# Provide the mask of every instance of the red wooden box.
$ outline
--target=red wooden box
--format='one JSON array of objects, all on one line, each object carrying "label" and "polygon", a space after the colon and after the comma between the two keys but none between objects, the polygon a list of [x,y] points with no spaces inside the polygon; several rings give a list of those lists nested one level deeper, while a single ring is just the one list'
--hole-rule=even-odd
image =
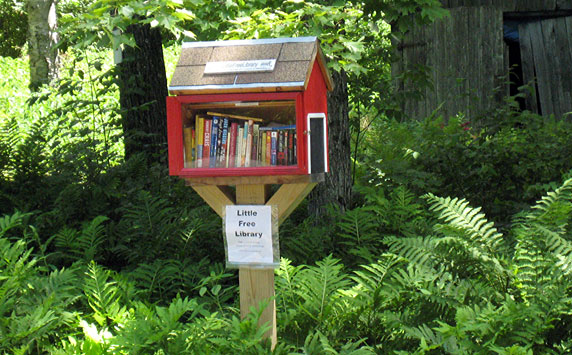
[{"label": "red wooden box", "polygon": [[272,39],[185,43],[169,88],[171,95],[167,99],[169,164],[170,174],[188,178],[197,177],[268,176],[281,175],[303,175],[328,172],[327,111],[327,91],[332,89],[332,83],[316,37]]}]

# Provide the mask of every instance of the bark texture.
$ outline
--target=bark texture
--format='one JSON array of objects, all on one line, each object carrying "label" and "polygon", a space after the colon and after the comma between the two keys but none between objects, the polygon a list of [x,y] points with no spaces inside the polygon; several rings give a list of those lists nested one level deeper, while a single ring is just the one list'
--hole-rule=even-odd
[{"label": "bark texture", "polygon": [[334,84],[334,90],[328,94],[328,129],[329,151],[329,172],[326,176],[325,182],[317,185],[309,196],[309,213],[315,217],[320,217],[325,215],[327,205],[333,204],[344,210],[351,205],[352,182],[350,156],[350,141],[349,118],[347,84],[347,76],[344,70],[340,72],[332,71],[332,77]]},{"label": "bark texture", "polygon": [[118,66],[120,89],[120,103],[123,114],[122,121],[125,143],[125,155],[126,159],[136,153],[144,152],[149,159],[159,161],[167,146],[166,119],[166,109],[167,83],[163,53],[161,35],[158,29],[152,28],[147,24],[143,25],[137,24],[128,27],[127,32],[133,34],[136,44],[136,48],[126,47],[123,52],[123,62]]},{"label": "bark texture", "polygon": [[56,30],[57,26],[56,5],[54,0],[28,0],[27,4],[28,20],[28,45],[30,72],[30,89],[36,91],[41,85],[49,83],[58,76],[58,52],[55,48],[58,41],[58,36]]}]

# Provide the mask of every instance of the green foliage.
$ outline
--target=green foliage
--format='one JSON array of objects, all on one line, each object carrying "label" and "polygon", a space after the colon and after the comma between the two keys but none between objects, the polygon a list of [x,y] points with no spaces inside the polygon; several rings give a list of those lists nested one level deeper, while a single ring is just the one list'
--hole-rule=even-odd
[{"label": "green foliage", "polygon": [[185,7],[182,1],[165,1],[158,3],[150,3],[145,1],[131,0],[101,0],[90,3],[83,8],[81,12],[72,12],[61,18],[60,24],[62,34],[67,46],[72,46],[76,48],[87,48],[93,45],[115,49],[125,46],[135,47],[135,41],[132,35],[128,30],[129,26],[136,25],[146,25],[159,28],[179,38],[183,35],[193,39],[195,34],[182,28],[184,22],[193,20],[195,17],[194,13]]},{"label": "green foliage", "polygon": [[[220,219],[181,182],[170,178],[163,164],[149,164],[147,157],[135,156],[123,162],[119,98],[109,51],[95,49],[92,44],[114,47],[133,44],[125,32],[113,36],[113,30],[144,23],[178,35],[194,31],[203,39],[319,35],[333,69],[347,71],[353,110],[351,114],[357,193],[354,207],[343,212],[332,209],[327,223],[305,219],[302,212],[280,226],[282,262],[275,275],[279,343],[273,353],[338,354],[405,353],[568,353],[572,347],[571,285],[572,239],[569,224],[572,208],[572,179],[559,186],[554,182],[571,169],[570,123],[516,111],[513,98],[486,117],[438,117],[438,113],[420,122],[399,122],[399,97],[383,94],[390,91],[389,60],[389,19],[402,30],[413,21],[431,21],[447,14],[435,0],[356,3],[291,1],[202,1],[153,3],[132,1],[65,2],[62,17],[70,47],[66,49],[62,79],[33,98],[27,91],[25,59],[0,58],[0,89],[0,213],[10,213],[0,218],[0,352],[18,354],[47,353],[124,354],[271,353],[269,342],[262,339],[268,328],[257,323],[268,302],[263,302],[244,319],[238,318],[237,275],[224,269]],[[423,67],[407,76],[427,79]],[[539,194],[552,190],[535,203]]]},{"label": "green foliage", "polygon": [[95,260],[97,255],[100,254],[101,246],[105,241],[104,226],[103,224],[108,218],[104,216],[98,216],[89,223],[86,223],[85,225],[79,233],[74,230],[69,228],[65,228],[56,234],[54,241],[57,248],[63,251],[63,257],[69,257],[74,260],[82,259],[87,262]]},{"label": "green foliage", "polygon": [[442,3],[438,0],[366,0],[364,3],[366,12],[376,17],[383,17],[388,23],[392,23],[396,31],[405,32],[413,23],[426,24],[448,15],[448,11],[442,8]]},{"label": "green foliage", "polygon": [[2,20],[0,23],[0,57],[19,57],[22,53],[24,44],[26,43],[27,25],[27,16],[25,9],[24,2],[13,0],[2,0],[0,3],[0,16]]},{"label": "green foliage", "polygon": [[510,224],[513,215],[535,202],[537,196],[556,187],[553,182],[560,180],[564,174],[572,168],[572,163],[569,158],[572,147],[568,138],[572,129],[571,122],[542,117],[525,112],[516,112],[509,106],[504,106],[487,117],[470,119],[463,116],[451,117],[447,121],[441,117],[429,117],[425,120],[401,122],[394,120],[377,120],[370,130],[364,144],[367,148],[362,155],[358,155],[357,179],[364,186],[372,184],[386,188],[405,186],[417,196],[428,192],[444,196],[458,196],[482,207],[485,213],[496,218],[501,230]]},{"label": "green foliage", "polygon": [[[262,7],[254,8],[249,13],[230,21],[232,26],[227,32],[226,39],[314,36],[319,36],[325,55],[331,59],[328,64],[333,70],[338,71],[342,69],[353,74],[365,74],[366,70],[362,64],[368,44],[372,45],[373,39],[379,39],[380,27],[387,31],[387,25],[379,21],[371,21],[364,16],[360,3],[333,2],[320,3],[308,1],[291,1],[287,0],[273,7]],[[370,42],[365,42],[366,36],[370,36]]]}]

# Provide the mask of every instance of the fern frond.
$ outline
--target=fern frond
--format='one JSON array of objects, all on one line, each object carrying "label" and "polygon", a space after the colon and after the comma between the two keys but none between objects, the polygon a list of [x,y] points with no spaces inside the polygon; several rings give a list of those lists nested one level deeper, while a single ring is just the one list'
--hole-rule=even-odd
[{"label": "fern frond", "polygon": [[149,301],[154,301],[171,298],[180,291],[183,285],[179,284],[181,280],[177,278],[178,274],[181,270],[182,265],[175,260],[165,260],[159,259],[150,264],[144,263],[140,264],[136,269],[129,273],[129,277],[136,281],[137,288],[142,292]]},{"label": "fern frond", "polygon": [[381,223],[378,217],[371,207],[359,207],[352,210],[349,210],[339,216],[341,217],[336,224],[340,230],[339,237],[340,241],[339,243],[343,245],[342,249],[348,253],[357,256],[361,262],[373,262],[374,258],[381,246],[381,241],[378,230]]},{"label": "fern frond", "polygon": [[456,198],[452,199],[450,197],[444,198],[428,193],[425,197],[431,204],[430,209],[439,213],[439,218],[444,221],[449,225],[466,233],[470,241],[478,244],[492,254],[498,253],[499,249],[504,247],[503,238],[502,234],[497,231],[493,222],[488,222],[484,214],[480,212],[481,208],[473,208],[469,206],[469,202],[464,199],[460,199]]},{"label": "fern frond", "polygon": [[450,197],[444,198],[428,193],[425,197],[432,204],[430,209],[439,213],[439,217],[449,225],[466,232],[470,240],[479,244],[487,249],[489,253],[495,254],[503,245],[503,238],[502,234],[498,233],[493,222],[488,222],[484,213],[480,213],[481,207],[473,208],[469,206],[469,202],[464,199],[459,200],[458,198],[451,199]]},{"label": "fern frond", "polygon": [[297,278],[299,273],[304,267],[303,265],[295,266],[291,265],[291,261],[285,258],[281,258],[280,267],[275,273],[275,278],[277,301],[277,306],[282,308],[285,311],[294,306],[298,302],[297,291],[299,286],[297,283]]},{"label": "fern frond", "polygon": [[24,213],[17,211],[10,215],[5,215],[0,218],[0,238],[4,236],[8,231],[14,228],[21,227],[23,224],[24,219],[30,216],[30,213]]},{"label": "fern frond", "polygon": [[438,243],[438,238],[432,236],[422,237],[414,237],[400,238],[391,236],[384,239],[384,243],[389,246],[389,251],[406,259],[411,263],[416,264],[422,267],[432,267],[441,259],[442,255],[437,249]]},{"label": "fern frond", "polygon": [[363,270],[354,271],[355,276],[351,277],[358,287],[362,290],[364,294],[371,295],[377,288],[384,286],[385,279],[394,269],[398,265],[406,262],[406,259],[393,254],[386,254],[388,253],[382,255],[381,259],[378,262],[367,265],[362,265]]},{"label": "fern frond", "polygon": [[[532,208],[534,210],[529,217],[529,219],[536,220],[541,220],[548,222],[546,217],[550,217],[554,218],[555,209],[564,204],[568,204],[567,212],[570,212],[570,203],[572,200],[572,179],[568,179],[559,188],[549,192],[538,201]],[[567,215],[567,213],[555,213],[563,217]]]},{"label": "fern frond", "polygon": [[420,343],[419,348],[424,352],[429,351],[429,352],[439,348],[443,346],[444,340],[442,335],[433,331],[428,325],[424,324],[416,327],[412,327],[404,326],[403,328],[406,334],[409,338],[419,340]]},{"label": "fern frond", "polygon": [[342,271],[343,267],[338,260],[330,256],[321,261],[317,261],[316,266],[310,266],[300,271],[298,279],[300,287],[298,291],[299,296],[305,301],[301,306],[302,310],[319,324],[324,319],[329,316],[335,305],[336,300],[341,296],[340,292],[349,286],[350,281]]},{"label": "fern frond", "polygon": [[90,306],[94,312],[93,317],[101,326],[108,326],[112,321],[116,321],[124,316],[126,312],[125,307],[120,304],[121,299],[119,295],[118,288],[115,281],[108,281],[111,275],[109,271],[104,269],[93,261],[88,264],[88,268],[85,274],[86,278],[84,282],[83,290]]},{"label": "fern frond", "polygon": [[76,245],[83,254],[84,260],[89,261],[94,260],[96,254],[100,245],[104,243],[106,237],[104,233],[105,227],[103,223],[109,219],[104,216],[97,216],[90,222],[83,227],[80,234],[77,238],[77,243]]},{"label": "fern frond", "polygon": [[181,318],[190,311],[191,314],[184,318],[187,321],[192,320],[202,309],[196,300],[187,298],[188,297],[183,298],[177,297],[170,303],[168,307],[164,307],[156,306],[156,313],[163,329],[168,329],[170,332],[177,329],[180,329],[182,325]]}]

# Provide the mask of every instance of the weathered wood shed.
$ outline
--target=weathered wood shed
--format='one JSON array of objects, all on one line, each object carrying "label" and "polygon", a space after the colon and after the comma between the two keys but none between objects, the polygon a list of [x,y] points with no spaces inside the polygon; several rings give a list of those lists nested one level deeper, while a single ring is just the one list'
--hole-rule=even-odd
[{"label": "weathered wood shed", "polygon": [[[572,0],[443,0],[443,6],[450,10],[450,16],[427,26],[414,26],[397,44],[397,58],[393,67],[394,74],[409,72],[425,73],[432,84],[422,88],[414,81],[401,78],[396,81],[398,91],[406,93],[421,91],[421,98],[405,94],[404,111],[409,118],[420,119],[429,115],[440,106],[440,113],[447,117],[462,112],[472,115],[482,114],[502,102],[503,97],[508,94],[516,94],[518,86],[534,81],[535,92],[527,96],[521,104],[523,108],[545,115],[553,114],[560,117],[572,112]],[[508,84],[509,68],[513,68],[510,77],[512,84]]]}]

